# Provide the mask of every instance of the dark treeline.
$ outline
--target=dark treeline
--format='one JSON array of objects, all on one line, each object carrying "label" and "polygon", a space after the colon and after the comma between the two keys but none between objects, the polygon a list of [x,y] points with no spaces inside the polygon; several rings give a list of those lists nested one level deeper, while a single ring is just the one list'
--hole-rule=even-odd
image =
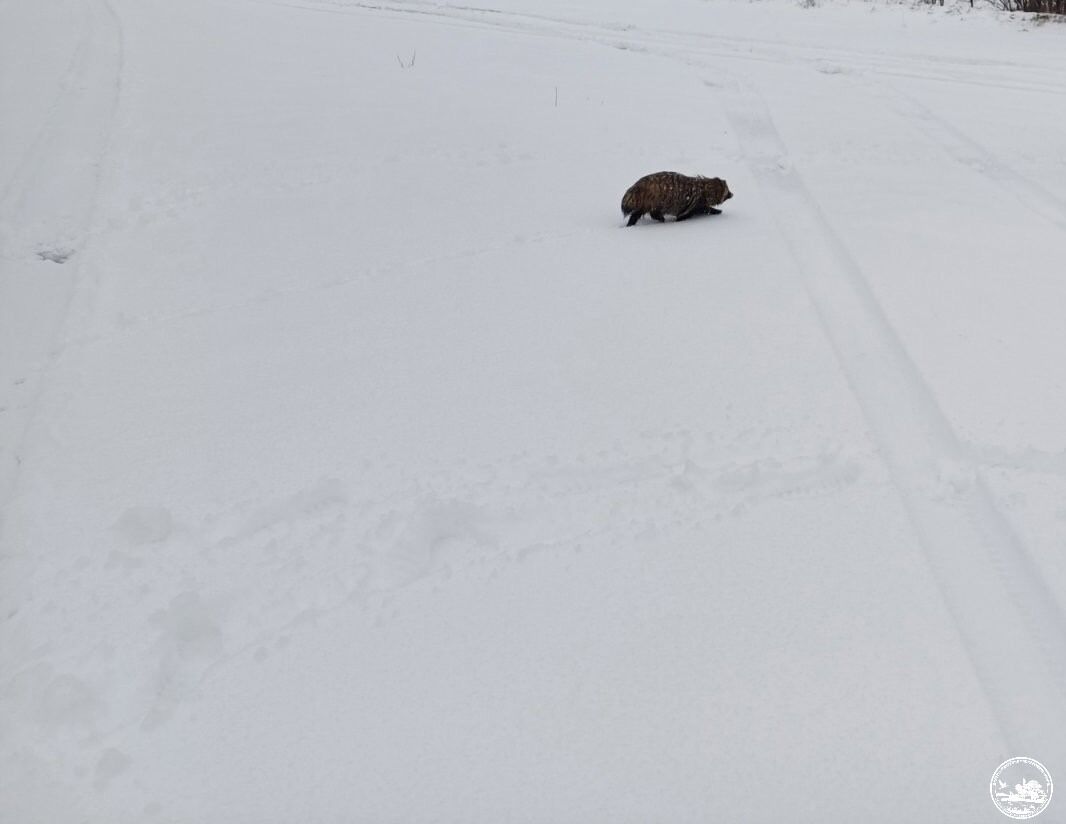
[{"label": "dark treeline", "polygon": [[1022,11],[1053,14],[1066,14],[1066,0],[1021,0],[1020,5]]},{"label": "dark treeline", "polygon": [[[1066,0],[991,0],[998,8],[1008,12],[1031,12],[1035,14],[1057,14],[1066,15]],[[931,3],[943,5],[943,0],[926,0]],[[973,8],[973,0],[970,0],[970,7]]]},{"label": "dark treeline", "polygon": [[1066,15],[1066,0],[999,0],[1002,7],[1009,11],[1015,11],[1050,14]]},{"label": "dark treeline", "polygon": [[[1028,12],[1051,14],[1066,14],[1066,0],[1014,0],[1013,5],[1013,10]],[[1011,0],[1005,0],[1008,4]]]},{"label": "dark treeline", "polygon": [[[991,0],[994,5],[1007,11],[1014,11],[1045,14],[1066,15],[1066,0]],[[927,0],[932,4],[944,5],[944,0]],[[974,0],[970,0],[970,6],[974,7]]]}]

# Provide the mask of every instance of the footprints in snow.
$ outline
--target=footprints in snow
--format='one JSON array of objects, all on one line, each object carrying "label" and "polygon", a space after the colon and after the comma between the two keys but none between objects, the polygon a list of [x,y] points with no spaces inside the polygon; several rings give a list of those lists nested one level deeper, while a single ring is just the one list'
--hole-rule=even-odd
[{"label": "footprints in snow", "polygon": [[139,506],[127,509],[116,522],[114,528],[117,535],[133,546],[160,543],[168,539],[175,528],[170,510],[160,506]]},{"label": "footprints in snow", "polygon": [[84,651],[76,672],[59,664],[63,657],[45,651],[0,689],[0,704],[34,720],[38,729],[74,740],[86,784],[98,791],[116,791],[134,758],[126,729],[146,733],[196,712],[197,701],[233,663],[253,665],[267,661],[308,630],[340,620],[380,624],[449,586],[452,578],[484,582],[526,563],[566,567],[575,553],[698,532],[706,523],[798,497],[830,494],[860,480],[868,457],[849,457],[828,446],[785,457],[786,434],[754,430],[729,443],[680,429],[585,454],[540,456],[523,453],[484,463],[443,463],[414,472],[399,464],[372,465],[344,480],[330,478],[271,500],[260,495],[195,520],[157,504],[136,505],[119,513],[110,526],[111,557],[102,562],[112,582],[104,588],[110,605],[98,614],[122,621],[119,641]]},{"label": "footprints in snow", "polygon": [[229,597],[261,615],[275,633],[301,615],[318,615],[352,602],[375,612],[382,599],[418,584],[433,588],[457,573],[491,576],[546,549],[565,553],[597,539],[614,546],[646,535],[697,530],[710,521],[737,516],[752,508],[790,499],[831,494],[860,480],[865,460],[826,446],[803,455],[759,455],[766,432],[722,446],[710,438],[686,432],[646,435],[641,443],[581,455],[534,458],[524,454],[480,465],[449,465],[408,476],[400,466],[368,472],[366,481],[326,479],[311,487],[271,501],[252,500],[204,518],[199,526],[179,526],[165,507],[141,506],[124,511],[112,527],[132,556],[171,544],[197,547],[214,581],[225,581]]},{"label": "footprints in snow", "polygon": [[36,255],[40,260],[60,264],[67,262],[75,253],[73,249],[65,246],[59,246],[55,247],[48,247],[37,250]]},{"label": "footprints in snow", "polygon": [[646,437],[640,448],[601,450],[592,454],[534,459],[524,455],[477,466],[452,466],[404,478],[403,472],[389,472],[392,490],[353,491],[339,479],[324,479],[314,486],[271,501],[253,500],[205,518],[199,527],[179,528],[166,507],[134,506],[117,518],[113,530],[129,548],[140,549],[164,543],[175,536],[196,543],[204,554],[224,565],[226,556],[239,557],[244,570],[274,568],[328,579],[331,589],[341,586],[353,595],[392,591],[438,573],[448,575],[485,557],[508,563],[524,556],[528,545],[565,544],[576,535],[607,535],[615,543],[633,538],[619,512],[641,511],[662,521],[661,526],[681,529],[783,499],[829,494],[855,483],[863,473],[863,461],[827,446],[806,455],[760,456],[742,442],[720,447],[688,432]]},{"label": "footprints in snow", "polygon": [[[398,464],[373,465],[345,480],[330,478],[271,500],[259,495],[195,520],[153,503],[122,510],[110,525],[111,554],[101,561],[110,578],[107,613],[123,616],[123,643],[96,651],[75,678],[40,660],[23,671],[26,708],[40,723],[95,736],[86,778],[101,788],[122,775],[128,763],[119,739],[98,732],[120,720],[147,732],[185,713],[231,662],[265,662],[306,630],[342,619],[381,623],[448,586],[453,578],[485,582],[527,563],[567,566],[575,552],[697,534],[711,522],[798,498],[831,494],[859,481],[870,457],[845,455],[828,445],[787,457],[787,434],[754,430],[726,444],[710,436],[682,431],[646,434],[626,444],[583,454],[539,456],[523,453],[484,463],[442,463],[413,472]],[[121,707],[104,705],[100,695],[120,695]],[[127,673],[121,686],[109,682],[119,669]]]}]

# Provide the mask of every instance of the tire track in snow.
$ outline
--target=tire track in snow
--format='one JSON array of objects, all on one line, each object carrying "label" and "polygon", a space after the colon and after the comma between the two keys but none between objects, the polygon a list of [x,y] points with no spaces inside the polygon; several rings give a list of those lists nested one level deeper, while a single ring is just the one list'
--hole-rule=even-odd
[{"label": "tire track in snow", "polygon": [[996,506],[979,469],[959,440],[866,282],[862,272],[796,171],[760,94],[738,86],[724,93],[725,108],[750,168],[799,271],[826,334],[877,443],[1004,738],[1011,752],[1043,753],[1050,760],[1066,758],[1066,618],[1027,551]]},{"label": "tire track in snow", "polygon": [[[1059,95],[1066,95],[1066,73],[1054,66],[924,54],[895,55],[798,42],[714,34],[708,32],[639,27],[632,24],[601,22],[464,5],[443,5],[425,0],[402,0],[396,3],[385,0],[308,0],[304,3],[254,0],[301,10],[329,13],[369,12],[396,18],[424,18],[442,25],[593,43],[620,50],[641,52],[696,66],[699,60],[721,58],[782,65],[818,66],[828,60],[844,64],[851,71],[936,82]],[[1059,75],[1062,81],[1032,80],[1033,75],[1044,77]],[[1003,74],[1016,71],[1022,79],[1004,81]]]},{"label": "tire track in snow", "polygon": [[[46,392],[48,379],[57,357],[57,345],[77,306],[91,300],[82,281],[81,255],[88,241],[119,98],[124,48],[121,22],[108,0],[93,0],[85,5],[81,35],[45,123],[8,182],[0,204],[0,243],[3,247],[0,274],[0,319],[20,335],[18,355],[0,361],[1,401],[8,407],[0,421],[0,439],[9,453],[0,464],[0,514],[14,493],[22,463],[20,455],[31,434],[33,421]],[[5,525],[0,519],[0,537]],[[24,320],[33,317],[32,326]]]},{"label": "tire track in snow", "polygon": [[[42,161],[43,147],[50,135],[54,135],[58,120],[77,91],[77,78],[84,66],[89,44],[89,26],[87,19],[83,22],[81,33],[58,83],[58,88],[35,135],[12,170],[0,194],[0,204],[5,209],[0,214],[7,216],[10,202],[25,190],[27,178],[40,169]],[[89,8],[82,8],[84,19],[89,15]]]},{"label": "tire track in snow", "polygon": [[40,130],[6,184],[0,203],[0,218],[5,229],[4,254],[7,259],[17,259],[44,246],[77,243],[87,227],[99,181],[99,163],[109,136],[115,93],[115,80],[121,49],[116,16],[104,0],[85,5],[81,36],[60,84],[60,89]]},{"label": "tire track in snow", "polygon": [[1066,200],[1056,195],[1035,181],[1014,169],[959,128],[937,114],[913,97],[893,86],[870,80],[866,85],[910,124],[943,150],[954,161],[967,167],[987,181],[997,184],[1000,190],[1013,194],[1022,206],[1061,229],[1066,231]]}]

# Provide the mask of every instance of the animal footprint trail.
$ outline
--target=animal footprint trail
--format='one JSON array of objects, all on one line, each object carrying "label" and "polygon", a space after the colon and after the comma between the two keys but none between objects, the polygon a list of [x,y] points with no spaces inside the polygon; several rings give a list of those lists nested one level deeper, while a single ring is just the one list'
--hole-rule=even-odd
[{"label": "animal footprint trail", "polygon": [[722,470],[712,482],[712,488],[723,494],[741,495],[748,501],[759,501],[767,499],[811,496],[840,489],[857,481],[862,473],[862,467],[856,460],[843,458],[832,454],[821,455],[784,460],[773,458],[762,459],[733,466]]},{"label": "animal footprint trail", "polygon": [[424,499],[416,504],[414,511],[403,519],[396,519],[392,539],[381,544],[371,554],[371,573],[366,586],[372,590],[389,591],[404,587],[433,574],[443,571],[450,573],[453,566],[471,562],[471,557],[495,550],[497,543],[484,524],[486,516],[479,508],[467,502],[456,500]]},{"label": "animal footprint trail", "polygon": [[[456,577],[485,577],[547,552],[563,562],[582,544],[636,541],[652,520],[659,532],[688,531],[707,519],[731,518],[782,499],[832,494],[860,480],[864,458],[840,453],[829,444],[800,455],[758,441],[718,444],[655,437],[639,452],[608,451],[565,458],[525,459],[501,466],[490,481],[460,469],[432,478],[402,480],[397,488],[366,494],[337,479],[324,479],[305,488],[207,517],[194,537],[218,571],[214,578],[238,581],[219,592],[219,598],[233,605],[223,635],[195,634],[208,654],[202,662],[186,662],[206,680],[229,662],[253,653],[281,636],[346,608],[382,618],[380,603],[437,587]],[[144,506],[123,516],[118,523],[131,541],[150,542],[169,535],[168,519]],[[251,588],[239,583],[239,571],[251,565],[276,572],[269,586]],[[235,645],[224,643],[229,637],[251,639]],[[647,511],[648,518],[633,518],[636,511]]]}]

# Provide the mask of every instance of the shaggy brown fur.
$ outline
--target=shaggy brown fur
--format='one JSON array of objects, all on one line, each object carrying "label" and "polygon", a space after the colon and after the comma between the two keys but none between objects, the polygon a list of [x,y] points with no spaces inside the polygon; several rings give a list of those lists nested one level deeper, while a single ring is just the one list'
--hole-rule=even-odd
[{"label": "shaggy brown fur", "polygon": [[624,216],[629,216],[628,226],[633,226],[646,212],[658,222],[664,222],[666,214],[674,215],[678,222],[697,214],[720,214],[720,210],[714,207],[733,197],[726,182],[719,178],[689,177],[675,172],[659,172],[643,177],[627,190],[623,197],[621,207]]}]

